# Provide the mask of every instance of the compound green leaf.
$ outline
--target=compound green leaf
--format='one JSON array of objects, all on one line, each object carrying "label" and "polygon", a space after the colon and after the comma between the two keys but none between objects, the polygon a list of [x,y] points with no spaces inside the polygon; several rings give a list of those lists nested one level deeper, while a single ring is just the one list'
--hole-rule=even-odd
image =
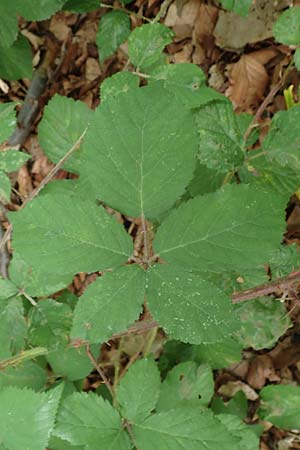
[{"label": "compound green leaf", "polygon": [[276,342],[280,336],[284,334],[287,329],[292,326],[291,321],[284,305],[278,300],[267,297],[262,297],[243,304],[237,308],[237,313],[240,318],[240,322],[241,326],[238,332],[238,337],[244,348],[251,347],[256,350],[260,350],[266,348],[271,348]]},{"label": "compound green leaf", "polygon": [[18,7],[18,13],[22,16],[28,20],[34,21],[38,21],[46,19],[61,9],[66,0],[16,0]]},{"label": "compound green leaf", "polygon": [[233,105],[228,101],[223,101],[219,102],[214,102],[203,107],[196,114],[196,119],[199,138],[199,160],[208,167],[225,173],[233,170],[241,165],[244,159],[244,142],[240,127],[236,116],[233,111]]},{"label": "compound green leaf", "polygon": [[132,64],[142,70],[146,69],[153,65],[160,57],[165,46],[172,42],[173,32],[167,27],[159,23],[152,23],[143,25],[134,29],[130,35],[128,41],[128,53]]},{"label": "compound green leaf", "polygon": [[[113,208],[133,217],[144,216],[148,218],[154,218],[168,210],[182,193],[194,170],[196,149],[197,144],[192,112],[185,109],[182,103],[164,89],[156,86],[150,86],[134,90],[127,94],[121,94],[105,102],[96,111],[84,143],[84,154],[86,159],[82,165],[81,174],[90,180],[96,196]],[[173,113],[180,110],[180,114]]]},{"label": "compound green leaf", "polygon": [[161,391],[157,407],[157,412],[165,411],[186,406],[198,406],[202,407],[207,406],[210,402],[214,393],[214,381],[212,369],[207,365],[204,364],[199,366],[194,361],[187,361],[176,366],[169,372],[161,387]]},{"label": "compound green leaf", "polygon": [[260,447],[259,443],[260,440],[252,427],[243,423],[237,416],[229,414],[221,414],[217,416],[217,417],[224,426],[236,437],[240,439],[239,445],[236,448],[240,450],[258,450]]},{"label": "compound green leaf", "polygon": [[284,11],[280,16],[275,23],[273,27],[273,34],[276,40],[286,45],[300,45],[300,7],[293,7]]},{"label": "compound green leaf", "polygon": [[146,282],[147,302],[152,315],[163,328],[170,337],[186,342],[197,344],[204,343],[210,343],[219,341],[227,335],[233,332],[237,325],[236,320],[229,297],[214,285],[204,280],[198,275],[182,271],[178,268],[162,264],[154,267],[146,274]]},{"label": "compound green leaf", "polygon": [[220,446],[224,450],[233,450],[240,439],[234,437],[227,429],[224,425],[219,422],[210,412],[200,412],[198,408],[181,408],[157,414],[147,419],[141,423],[133,426],[133,432],[137,446],[143,450],[160,450],[164,449],[181,450],[219,450]]},{"label": "compound green leaf", "polygon": [[226,9],[234,12],[242,16],[246,16],[248,14],[250,7],[253,2],[253,0],[221,0],[221,3],[222,7]]},{"label": "compound green leaf", "polygon": [[292,385],[271,385],[263,388],[260,392],[261,405],[258,411],[259,417],[264,420],[269,421],[279,428],[288,429],[300,429],[300,418],[299,414],[300,404],[300,387]]},{"label": "compound green leaf", "polygon": [[47,380],[47,375],[46,370],[42,368],[37,364],[31,361],[25,361],[24,363],[16,366],[8,367],[0,371],[0,390],[6,387],[13,386],[20,388],[26,387],[37,391],[41,390],[46,384]]},{"label": "compound green leaf", "polygon": [[128,371],[122,379],[117,390],[117,400],[120,408],[120,412],[122,416],[131,422],[135,423],[142,422],[154,409],[158,399],[160,388],[160,375],[156,364],[151,358],[138,360],[134,365],[130,367]]},{"label": "compound green leaf", "polygon": [[65,304],[57,302],[51,299],[47,299],[38,302],[29,312],[28,317],[29,325],[28,338],[33,346],[39,346],[54,350],[60,347],[64,347],[68,342],[68,334],[71,327],[73,314],[71,308]]},{"label": "compound green leaf", "polygon": [[183,269],[215,273],[234,270],[241,274],[245,271],[264,266],[279,246],[284,230],[284,216],[285,200],[280,196],[275,196],[269,191],[249,185],[228,185],[214,193],[195,198],[182,205],[168,216],[159,228],[154,243],[155,253],[159,254],[161,258],[169,263],[180,265]]},{"label": "compound green leaf", "polygon": [[[0,143],[7,139],[12,133],[16,125],[16,114],[15,110],[16,102],[12,102],[8,103],[0,103],[0,121],[1,125],[0,130]],[[1,162],[7,158],[6,153],[8,152],[1,152],[0,154]],[[0,170],[6,171],[1,164],[0,166]]]},{"label": "compound green leaf", "polygon": [[139,83],[140,81],[138,76],[130,72],[118,72],[110,77],[106,78],[102,83],[100,87],[100,94],[102,102],[108,100],[112,97],[115,97],[121,93],[126,93],[131,90],[139,87]]},{"label": "compound green leaf", "polygon": [[[74,100],[63,96],[55,95],[45,108],[42,119],[39,125],[39,142],[44,152],[55,164],[69,151],[78,140],[91,120],[93,113],[84,102]],[[79,174],[81,161],[81,149],[77,149],[73,155],[67,161],[63,167],[67,170],[73,171]]]},{"label": "compound green leaf", "polygon": [[52,195],[47,194],[35,199],[21,211],[9,215],[13,225],[13,247],[25,260],[29,262],[33,270],[40,274],[47,273],[59,274],[59,281],[63,274],[74,274],[81,271],[92,272],[102,269],[118,266],[127,260],[130,254],[132,246],[130,237],[118,222],[101,207],[92,202],[77,199],[66,191],[65,195],[53,192]]},{"label": "compound green leaf", "polygon": [[16,387],[9,387],[4,389],[0,393],[0,441],[10,450],[44,450],[49,440],[54,424],[55,417],[61,393],[61,387],[52,390],[48,393],[37,393],[33,391],[25,389],[20,389]]},{"label": "compound green leaf", "polygon": [[144,299],[144,271],[135,265],[120,268],[112,272],[107,272],[88,287],[85,292],[80,298],[75,308],[71,337],[86,340],[92,343],[101,343],[106,341],[115,333],[124,330],[137,319],[141,311]]},{"label": "compound green leaf", "polygon": [[128,37],[130,33],[130,19],[128,15],[125,11],[117,10],[106,13],[100,20],[99,26],[97,34],[96,41],[99,51],[99,58],[101,63],[108,57],[112,55],[117,49]]},{"label": "compound green leaf", "polygon": [[5,359],[23,349],[25,345],[25,340],[27,333],[27,327],[24,315],[23,305],[21,297],[13,297],[0,300],[0,359]]},{"label": "compound green leaf", "polygon": [[1,47],[0,45],[0,77],[11,80],[16,80],[20,78],[32,78],[32,54],[30,45],[28,41],[24,36],[20,34],[15,42],[9,48]]},{"label": "compound green leaf", "polygon": [[[10,150],[3,152],[0,153],[0,170],[7,173],[12,172],[17,170],[27,161],[31,158],[31,155],[21,152],[17,150],[10,149]],[[14,119],[13,121],[13,125],[15,123]],[[1,113],[0,111],[0,115],[1,117]]]},{"label": "compound green leaf", "polygon": [[73,445],[84,445],[87,450],[94,450],[98,448],[110,450],[131,450],[131,445],[128,436],[124,430],[118,412],[111,406],[109,402],[98,396],[92,393],[88,394],[82,393],[75,393],[65,399],[59,411],[56,428],[54,434],[59,437],[70,442]]},{"label": "compound green leaf", "polygon": [[10,201],[10,197],[11,185],[8,175],[0,170],[0,202],[3,204],[5,204],[9,202]]},{"label": "compound green leaf", "polygon": [[195,108],[200,107],[212,101],[225,99],[226,98],[216,91],[205,86],[205,75],[199,67],[190,63],[182,63],[180,64],[169,64],[158,67],[151,72],[151,76],[148,81],[153,83],[152,79],[156,81],[160,81],[165,88],[170,90],[175,95],[189,108]]}]

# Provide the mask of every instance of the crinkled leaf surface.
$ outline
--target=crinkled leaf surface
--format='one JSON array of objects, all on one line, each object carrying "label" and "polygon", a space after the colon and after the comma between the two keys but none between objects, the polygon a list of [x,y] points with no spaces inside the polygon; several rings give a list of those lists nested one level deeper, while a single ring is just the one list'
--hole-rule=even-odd
[{"label": "crinkled leaf surface", "polygon": [[[0,170],[8,173],[11,172],[18,170],[27,160],[31,158],[31,155],[21,152],[17,150],[10,149],[10,150],[3,152],[0,153]],[[13,119],[14,120],[10,123],[9,124],[12,131],[15,125],[15,120]],[[0,110],[0,117],[1,115],[1,108]],[[15,115],[13,111],[13,118],[14,116]]]},{"label": "crinkled leaf surface", "polygon": [[97,34],[96,41],[99,51],[99,58],[101,63],[108,57],[112,55],[117,49],[128,37],[130,33],[130,19],[128,14],[124,11],[118,10],[107,12],[103,17],[101,17]]},{"label": "crinkled leaf surface", "polygon": [[246,16],[248,14],[250,7],[253,2],[253,0],[221,0],[221,5],[226,9],[234,12],[242,16]]},{"label": "crinkled leaf surface", "polygon": [[[45,108],[42,119],[39,125],[39,142],[44,152],[50,160],[56,163],[67,153],[78,140],[91,120],[93,113],[84,102],[74,100],[63,96],[55,95]],[[67,161],[63,167],[68,170],[80,173],[81,155],[81,150],[77,149],[74,153]]]},{"label": "crinkled leaf surface", "polygon": [[132,246],[130,237],[118,222],[101,207],[92,202],[82,200],[66,193],[62,195],[53,191],[52,195],[44,195],[32,201],[23,210],[9,215],[13,225],[13,247],[31,266],[33,271],[40,273],[58,273],[61,279],[62,274],[74,274],[82,271],[91,272],[120,265],[128,259]]},{"label": "crinkled leaf surface", "polygon": [[[150,86],[134,90],[127,94],[121,94],[104,102],[96,111],[84,143],[84,161],[81,168],[82,177],[88,178],[97,197],[115,209],[133,217],[139,217],[143,215],[148,218],[154,218],[169,209],[183,192],[186,185],[192,176],[194,168],[197,142],[192,113],[184,108],[181,102],[162,88]],[[173,113],[180,110],[180,114]]]},{"label": "crinkled leaf surface", "polygon": [[10,450],[44,450],[47,444],[54,425],[54,421],[61,393],[61,387],[52,390],[48,393],[37,393],[30,390],[13,387],[9,387],[0,391],[0,441]]},{"label": "crinkled leaf surface", "polygon": [[220,102],[214,102],[203,107],[196,114],[197,129],[199,136],[199,158],[202,163],[213,169],[223,172],[231,171],[238,167],[242,164],[244,157],[244,146],[243,135],[238,124],[237,117],[234,113],[232,105],[229,101],[222,101]]},{"label": "crinkled leaf surface", "polygon": [[154,409],[158,399],[160,388],[160,375],[156,363],[150,358],[146,358],[138,361],[130,367],[128,371],[122,379],[118,387],[117,394],[117,400],[120,407],[120,411],[123,417],[132,422],[136,423],[141,422],[150,415],[150,412]]},{"label": "crinkled leaf surface", "polygon": [[168,265],[161,264],[154,267],[146,274],[146,296],[148,305],[152,315],[165,330],[170,337],[186,342],[198,344],[203,343],[209,343],[219,341],[225,336],[233,332],[237,325],[235,316],[229,298],[219,289],[214,285],[204,280],[198,275],[182,271],[175,267]]},{"label": "crinkled leaf surface", "polygon": [[128,40],[128,53],[132,64],[142,70],[146,69],[153,65],[160,57],[165,46],[172,42],[173,32],[167,27],[159,23],[151,23],[140,26],[134,29]]},{"label": "crinkled leaf surface", "polygon": [[131,90],[139,87],[140,80],[138,75],[134,74],[130,72],[117,72],[117,73],[105,79],[102,83],[100,87],[100,94],[102,102],[108,100],[112,97],[114,97],[121,93],[125,93]]},{"label": "crinkled leaf surface", "polygon": [[85,445],[86,450],[94,450],[98,448],[113,450],[131,450],[131,446],[128,435],[123,429],[120,417],[117,411],[111,406],[109,402],[98,396],[92,393],[88,394],[82,393],[75,393],[65,399],[59,411],[56,428],[54,434],[63,439],[67,440],[73,445]]},{"label": "crinkled leaf surface", "polygon": [[286,309],[284,305],[278,300],[266,297],[262,297],[240,305],[237,309],[237,313],[240,318],[240,322],[241,326],[238,335],[239,339],[245,348],[250,347],[254,348],[256,350],[267,348],[271,348],[276,342],[280,336],[284,334],[287,329],[292,326],[292,324]]},{"label": "crinkled leaf surface", "polygon": [[65,346],[68,342],[68,333],[71,327],[73,314],[71,309],[68,305],[60,303],[51,299],[46,299],[42,301],[39,301],[36,306],[32,307],[28,315],[29,327],[28,334],[28,338],[33,346],[41,346],[50,349],[54,349]]},{"label": "crinkled leaf surface", "polygon": [[260,392],[261,403],[258,412],[260,418],[270,422],[279,428],[288,429],[300,429],[300,417],[299,413],[300,407],[300,387],[292,385],[270,385],[263,388]]},{"label": "crinkled leaf surface", "polygon": [[[0,144],[9,137],[13,131],[16,125],[16,114],[15,110],[16,102],[11,102],[9,103],[0,103],[0,124],[1,122],[0,131]],[[1,152],[0,161],[0,170],[6,171],[5,167],[2,166],[2,161],[5,160],[7,152]]]},{"label": "crinkled leaf surface", "polygon": [[160,450],[164,449],[181,450],[219,450],[220,446],[224,450],[233,450],[240,439],[234,437],[210,412],[200,412],[198,408],[181,408],[157,414],[147,419],[141,423],[133,426],[133,431],[137,445],[143,450]]},{"label": "crinkled leaf surface", "polygon": [[273,27],[273,33],[276,40],[286,45],[300,45],[300,7],[293,7],[284,11],[280,16],[275,23]]},{"label": "crinkled leaf surface", "polygon": [[24,36],[20,34],[15,42],[9,48],[5,48],[0,46],[0,76],[6,79],[12,80],[16,80],[20,78],[32,78],[32,54],[30,45],[28,41]]},{"label": "crinkled leaf surface", "polygon": [[74,315],[73,325],[71,333],[71,338],[80,338],[88,341],[92,343],[99,343],[104,342],[110,338],[114,333],[124,330],[137,319],[141,311],[144,299],[144,271],[135,265],[120,268],[112,272],[107,272],[88,287],[85,292],[80,298],[75,308]]},{"label": "crinkled leaf surface", "polygon": [[208,406],[214,393],[214,382],[212,369],[207,365],[204,364],[199,366],[193,361],[189,361],[179,364],[169,371],[167,376],[162,385],[159,400],[157,406],[157,411],[165,411],[186,406]]},{"label": "crinkled leaf surface", "polygon": [[225,99],[226,98],[216,91],[205,86],[205,75],[201,69],[194,64],[188,63],[183,63],[179,64],[169,64],[157,67],[151,72],[151,76],[148,83],[155,81],[160,81],[165,88],[170,90],[175,95],[186,105],[191,108],[195,108],[200,107],[212,101]]},{"label": "crinkled leaf surface", "polygon": [[267,263],[275,250],[279,247],[285,227],[283,211],[285,207],[285,200],[278,196],[274,196],[271,192],[248,185],[229,185],[214,193],[195,198],[171,212],[159,228],[154,243],[154,248],[161,258],[169,263],[179,265],[184,269],[207,272],[223,272],[235,270],[241,273],[245,270],[252,270]]}]

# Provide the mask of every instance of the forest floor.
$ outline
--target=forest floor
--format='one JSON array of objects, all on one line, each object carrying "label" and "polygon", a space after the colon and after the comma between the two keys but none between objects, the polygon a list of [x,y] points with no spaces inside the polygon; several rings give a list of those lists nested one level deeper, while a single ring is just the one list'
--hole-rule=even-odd
[{"label": "forest floor", "polygon": [[[176,37],[166,50],[170,62],[178,63],[191,62],[198,65],[207,75],[208,85],[230,98],[236,111],[256,114],[261,126],[261,138],[263,137],[275,112],[285,109],[283,90],[293,85],[296,94],[299,87],[299,72],[294,68],[290,69],[292,48],[274,43],[272,36],[272,26],[280,11],[293,2],[286,0],[276,1],[266,0],[257,0],[247,19],[223,10],[214,1],[188,0],[176,0],[170,5],[162,22],[174,31]],[[58,13],[45,22],[21,22],[20,26],[32,46],[34,63],[37,67],[47,54],[49,61],[50,80],[39,100],[40,111],[31,127],[30,133],[23,145],[25,150],[32,155],[31,161],[14,174],[14,192],[9,209],[17,209],[21,199],[26,198],[51,170],[53,165],[44,155],[37,140],[36,127],[42,114],[43,108],[55,93],[83,101],[93,110],[99,103],[99,87],[102,81],[125,67],[128,58],[126,44],[121,45],[118,51],[100,65],[95,41],[99,20],[109,9],[101,8],[88,14]],[[290,315],[295,325],[286,332],[272,349],[256,351],[250,349],[245,351],[242,362],[215,373],[216,391],[228,399],[240,388],[252,403],[248,419],[253,424],[257,419],[253,413],[255,407],[256,391],[271,382],[300,384],[300,328],[296,323],[300,314],[300,301],[295,292],[284,292],[289,302]],[[102,361],[106,361],[106,376],[112,376],[110,363],[118,354],[123,365],[131,362],[138,357],[141,346],[150,332],[143,329],[140,333],[126,335],[120,350],[120,341],[118,337],[102,348]],[[284,449],[300,449],[300,434],[285,431],[266,423],[261,445],[261,450]],[[130,13],[132,28],[143,24],[142,17],[150,19],[156,16],[161,6],[162,0],[137,0],[125,6]],[[287,243],[300,241],[300,200],[293,195],[287,210],[287,230],[285,238]],[[14,82],[0,81],[0,101],[23,101],[31,80],[24,79]],[[79,295],[92,279],[84,274],[78,274],[74,280],[72,289]],[[165,337],[160,331],[152,344],[152,350],[156,356],[160,356]],[[96,371],[86,379],[86,390],[97,388],[101,381]],[[67,172],[61,169],[55,177],[59,179],[73,177]],[[113,2],[106,3],[113,6]]]}]

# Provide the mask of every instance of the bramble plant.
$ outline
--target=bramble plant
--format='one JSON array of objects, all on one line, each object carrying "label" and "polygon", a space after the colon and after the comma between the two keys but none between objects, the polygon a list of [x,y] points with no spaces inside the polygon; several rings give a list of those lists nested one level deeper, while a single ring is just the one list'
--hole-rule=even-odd
[{"label": "bramble plant", "polygon": [[[240,361],[242,348],[270,349],[292,324],[280,300],[263,297],[239,305],[231,304],[232,293],[268,282],[267,264],[274,277],[286,276],[300,263],[296,247],[281,245],[285,227],[285,208],[290,197],[300,186],[299,130],[300,106],[293,103],[288,110],[276,113],[260,148],[251,150],[258,138],[256,125],[250,114],[236,114],[229,100],[205,85],[205,74],[194,64],[167,64],[164,47],[172,42],[173,32],[156,19],[131,31],[125,0],[119,9],[110,11],[101,18],[97,38],[101,63],[127,39],[131,71],[120,72],[105,80],[100,87],[100,105],[93,112],[82,102],[56,95],[48,102],[38,127],[39,142],[45,154],[55,165],[79,176],[75,179],[45,182],[26,200],[18,211],[7,213],[13,253],[7,278],[0,278],[0,450],[71,450],[131,450],[179,450],[258,449],[261,428],[243,423],[247,413],[247,400],[240,391],[226,404],[214,395],[213,370]],[[141,351],[144,357],[131,365],[120,378],[116,361],[114,385],[110,385],[97,361],[99,346],[133,325],[144,311],[151,315],[146,343]],[[82,12],[99,7],[99,2],[78,0],[46,0],[40,13],[31,0],[3,6],[1,21],[2,53],[9,55],[18,47],[17,13],[29,20],[42,20],[61,9]],[[261,391],[260,418],[288,429],[300,428],[299,418],[300,388],[293,386],[267,386]],[[2,205],[9,202],[11,185],[8,173],[18,170],[31,156],[14,149],[0,151],[0,199]],[[15,126],[15,103],[0,104],[0,141],[8,139]],[[79,272],[99,274],[79,298],[66,289]],[[282,43],[298,45],[300,39],[290,39],[282,24],[299,11],[291,7],[275,24],[275,37]],[[96,366],[107,388],[87,393],[83,392],[83,380]],[[160,326],[168,337],[164,354],[157,364],[151,354],[151,346]],[[9,78],[27,76],[24,50],[18,68],[0,69],[1,76]],[[223,0],[222,6],[245,16],[252,1],[231,2]],[[136,232],[130,235],[119,215],[134,225]],[[283,397],[285,401],[278,414],[277,406]]]}]

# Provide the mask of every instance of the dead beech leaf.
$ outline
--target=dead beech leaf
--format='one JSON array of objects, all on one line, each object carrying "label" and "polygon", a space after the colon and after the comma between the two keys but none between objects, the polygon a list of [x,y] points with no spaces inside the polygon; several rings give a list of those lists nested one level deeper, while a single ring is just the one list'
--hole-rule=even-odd
[{"label": "dead beech leaf", "polygon": [[180,15],[178,11],[175,3],[171,4],[164,22],[165,25],[172,28],[176,35],[175,42],[188,38],[192,37],[193,30],[198,11],[201,5],[199,0],[190,0],[183,5]]},{"label": "dead beech leaf", "polygon": [[267,380],[274,382],[280,382],[280,377],[276,373],[272,359],[269,355],[265,354],[266,355],[258,355],[251,363],[247,378],[247,382],[255,389],[261,389],[265,385]]},{"label": "dead beech leaf", "polygon": [[19,170],[17,179],[18,183],[18,191],[22,197],[26,198],[32,191],[33,189],[32,183],[28,170],[26,166],[24,166]]},{"label": "dead beech leaf", "polygon": [[207,43],[208,38],[212,38],[213,31],[217,21],[218,15],[218,8],[210,5],[201,4],[198,10],[197,16],[194,25],[193,41],[194,45]]},{"label": "dead beech leaf", "polygon": [[241,381],[229,381],[229,382],[223,385],[218,389],[218,393],[226,397],[232,398],[237,392],[242,391],[245,395],[247,399],[253,401],[257,400],[259,396],[258,396],[257,392],[248,385],[245,383]]},{"label": "dead beech leaf", "polygon": [[255,57],[249,54],[250,55],[243,55],[237,63],[231,65],[231,69],[229,73],[229,79],[230,87],[227,89],[226,94],[232,101],[236,110],[241,111],[247,111],[252,106],[261,101],[269,79],[268,75],[263,65],[255,59]]}]

